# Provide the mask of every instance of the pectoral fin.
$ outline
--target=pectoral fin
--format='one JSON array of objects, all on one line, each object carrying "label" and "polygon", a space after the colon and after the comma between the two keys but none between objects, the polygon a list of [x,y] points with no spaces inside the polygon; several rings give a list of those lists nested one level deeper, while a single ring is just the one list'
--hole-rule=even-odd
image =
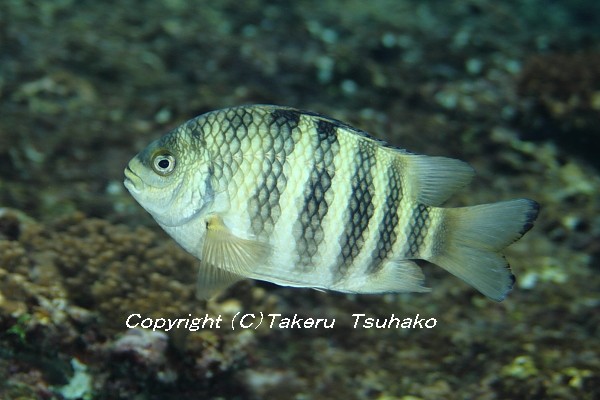
[{"label": "pectoral fin", "polygon": [[246,239],[240,238],[231,233],[220,217],[216,215],[208,216],[207,223],[207,231],[204,242],[202,254],[203,264],[211,266],[218,269],[238,276],[245,277],[265,263],[270,252],[270,247],[266,244],[256,240]]},{"label": "pectoral fin", "polygon": [[245,278],[243,277],[212,266],[210,264],[202,263],[198,272],[196,290],[196,298],[200,300],[207,300],[234,283]]}]

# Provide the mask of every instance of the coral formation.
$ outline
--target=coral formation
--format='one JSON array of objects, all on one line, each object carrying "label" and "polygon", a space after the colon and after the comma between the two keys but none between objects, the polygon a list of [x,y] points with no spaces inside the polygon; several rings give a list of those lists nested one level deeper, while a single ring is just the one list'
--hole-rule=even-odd
[{"label": "coral formation", "polygon": [[[345,399],[596,398],[600,396],[599,288],[600,234],[600,177],[588,163],[597,163],[599,99],[599,3],[583,0],[565,2],[521,1],[349,0],[341,9],[339,2],[199,1],[129,1],[124,8],[109,2],[44,2],[0,1],[0,380],[0,399],[76,397],[158,399],[230,398],[234,399],[341,398]],[[472,163],[479,173],[469,190],[452,197],[451,206],[530,196],[542,204],[541,214],[533,230],[506,253],[518,281],[505,302],[494,305],[443,271],[424,265],[430,295],[351,296],[241,282],[205,305],[194,298],[197,261],[175,245],[122,189],[123,169],[128,159],[147,143],[183,121],[208,110],[247,103],[273,103],[317,111],[348,122],[398,146],[426,154],[456,157]],[[296,314],[300,317],[337,319],[334,329],[229,329],[236,313]],[[161,331],[127,329],[124,322],[132,312],[154,319],[222,314],[223,328]],[[418,331],[352,328],[352,312],[386,319],[390,314],[437,317],[436,328]]]},{"label": "coral formation", "polygon": [[[201,393],[213,377],[229,372],[244,360],[254,336],[230,334],[226,331],[208,332],[173,332],[175,347],[167,349],[169,339],[164,332],[127,330],[125,323],[128,316],[135,312],[146,316],[183,317],[203,311],[228,316],[240,307],[226,301],[222,309],[215,301],[205,309],[195,300],[193,292],[197,262],[171,242],[145,228],[132,229],[122,225],[112,225],[106,221],[90,219],[79,213],[59,219],[50,225],[40,225],[16,210],[2,209],[0,215],[0,324],[4,333],[0,335],[0,344],[16,349],[2,356],[12,365],[10,374],[0,387],[3,398],[22,389],[31,396],[40,396],[54,386],[66,398],[80,390],[67,384],[70,375],[81,377],[81,371],[70,372],[68,357],[83,355],[86,360],[108,360],[99,371],[97,366],[93,368],[95,388],[100,387],[105,397],[112,393],[124,393],[150,390],[139,383],[132,387],[125,366],[136,371],[138,379],[154,379],[166,385],[175,381],[200,380],[196,383]],[[28,378],[17,371],[33,368],[40,383],[22,386]],[[47,366],[58,350],[63,365],[59,368]],[[32,362],[31,355],[41,353],[41,362]],[[181,351],[187,356],[179,361],[173,353]],[[188,366],[188,372],[182,372],[180,364]]]}]

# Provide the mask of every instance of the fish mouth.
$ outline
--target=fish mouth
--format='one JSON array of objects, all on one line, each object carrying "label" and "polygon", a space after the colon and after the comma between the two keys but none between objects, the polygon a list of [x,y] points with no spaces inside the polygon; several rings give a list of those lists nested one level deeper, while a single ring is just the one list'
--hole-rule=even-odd
[{"label": "fish mouth", "polygon": [[130,192],[139,193],[140,191],[138,184],[141,183],[141,178],[131,169],[129,165],[128,164],[124,171],[125,176],[124,185]]}]

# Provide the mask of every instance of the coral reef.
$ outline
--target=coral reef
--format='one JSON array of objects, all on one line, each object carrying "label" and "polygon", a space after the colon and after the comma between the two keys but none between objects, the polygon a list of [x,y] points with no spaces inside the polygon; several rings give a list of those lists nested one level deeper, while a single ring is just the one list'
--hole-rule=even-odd
[{"label": "coral reef", "polygon": [[[18,393],[35,397],[54,392],[69,398],[79,392],[74,383],[67,383],[72,375],[83,381],[93,380],[93,391],[101,394],[100,399],[132,393],[166,390],[174,382],[190,382],[185,390],[205,391],[212,379],[233,371],[242,364],[253,341],[253,336],[232,334],[227,331],[175,332],[171,339],[163,332],[127,330],[126,318],[133,313],[166,318],[188,317],[201,311],[228,316],[240,307],[231,302],[215,303],[203,308],[194,298],[193,289],[196,261],[169,241],[145,228],[132,229],[121,225],[112,225],[105,221],[86,218],[80,213],[62,218],[47,226],[35,222],[16,210],[0,209],[0,328],[0,344],[4,350],[0,363],[10,365],[0,387],[1,398],[16,398]],[[165,386],[161,389],[145,387],[148,380],[155,380]],[[81,357],[77,368],[70,367],[73,357]],[[186,355],[182,360],[175,355],[180,351]],[[87,378],[81,377],[85,368]],[[133,370],[136,380],[129,375]]]},{"label": "coral reef", "polygon": [[[0,399],[125,398],[148,399],[179,398],[277,399],[298,398],[364,399],[515,398],[591,399],[600,397],[599,297],[600,181],[597,168],[600,34],[597,28],[600,3],[583,0],[564,2],[524,1],[349,0],[341,8],[339,2],[197,1],[128,1],[125,8],[113,2],[47,2],[0,1],[0,385]],[[506,301],[495,305],[437,267],[423,264],[430,295],[349,296],[243,281],[209,302],[196,301],[193,288],[199,262],[176,246],[125,192],[121,184],[126,161],[150,141],[185,120],[210,109],[249,103],[272,103],[314,110],[348,122],[394,144],[417,152],[455,157],[471,162],[479,174],[470,187],[449,200],[452,206],[529,196],[541,203],[541,214],[533,230],[506,253],[518,280]],[[235,315],[260,313],[337,320],[333,329],[230,329]],[[415,330],[352,328],[354,312],[378,318],[423,316],[437,319],[436,328]],[[222,316],[222,327],[158,329],[125,326],[132,312],[144,320]]]}]

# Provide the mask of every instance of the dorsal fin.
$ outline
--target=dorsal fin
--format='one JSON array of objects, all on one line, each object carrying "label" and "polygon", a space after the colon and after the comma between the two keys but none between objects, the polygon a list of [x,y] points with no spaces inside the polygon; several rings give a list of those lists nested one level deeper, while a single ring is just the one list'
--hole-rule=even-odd
[{"label": "dorsal fin", "polygon": [[453,194],[461,188],[468,184],[474,176],[474,169],[468,164],[462,161],[455,159],[443,157],[433,157],[429,156],[412,154],[408,155],[401,155],[403,162],[407,165],[408,169],[406,173],[408,184],[411,188],[411,192],[415,194],[415,200],[422,204],[430,206],[439,206]]}]

